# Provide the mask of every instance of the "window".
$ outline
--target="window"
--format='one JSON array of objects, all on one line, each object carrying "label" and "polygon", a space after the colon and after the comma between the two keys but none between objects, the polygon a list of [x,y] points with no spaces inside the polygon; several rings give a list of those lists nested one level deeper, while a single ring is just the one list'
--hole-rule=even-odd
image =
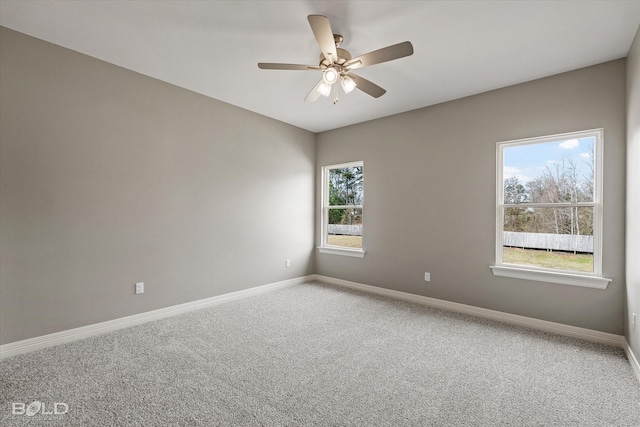
[{"label": "window", "polygon": [[497,211],[496,234],[496,265],[491,267],[495,275],[605,289],[610,279],[602,278],[601,262],[602,220],[602,129],[497,143]]},{"label": "window", "polygon": [[364,257],[363,243],[363,184],[364,180],[363,169],[363,161],[322,167],[322,240],[319,248],[320,252],[360,257]]}]

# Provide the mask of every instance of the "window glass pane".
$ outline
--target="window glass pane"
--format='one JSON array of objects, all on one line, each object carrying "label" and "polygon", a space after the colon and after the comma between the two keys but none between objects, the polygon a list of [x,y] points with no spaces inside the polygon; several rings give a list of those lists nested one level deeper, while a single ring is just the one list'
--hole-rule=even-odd
[{"label": "window glass pane", "polygon": [[593,272],[593,207],[547,208],[530,208],[504,207],[503,237],[503,262],[507,263],[588,272]]},{"label": "window glass pane", "polygon": [[596,140],[593,135],[585,138],[560,140],[551,142],[509,146],[503,148],[503,168],[504,204],[515,204],[527,202],[533,203],[592,202],[594,198],[594,151]]},{"label": "window glass pane", "polygon": [[328,208],[327,245],[355,248],[362,248],[362,226],[363,222],[362,209],[342,209]]},{"label": "window glass pane", "polygon": [[329,170],[329,206],[344,205],[363,205],[363,166],[354,166],[356,167],[338,168]]}]

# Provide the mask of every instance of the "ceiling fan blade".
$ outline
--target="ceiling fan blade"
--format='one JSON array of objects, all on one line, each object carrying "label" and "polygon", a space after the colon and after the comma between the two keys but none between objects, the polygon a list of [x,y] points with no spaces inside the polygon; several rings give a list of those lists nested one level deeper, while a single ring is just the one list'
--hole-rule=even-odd
[{"label": "ceiling fan blade", "polygon": [[362,55],[347,61],[344,65],[345,68],[350,69],[354,69],[385,62],[412,55],[414,51],[411,43],[408,41],[393,45],[374,51]]},{"label": "ceiling fan blade", "polygon": [[379,97],[386,93],[386,90],[366,79],[352,73],[349,73],[348,76],[354,80],[356,84],[356,88],[362,91],[375,98]]},{"label": "ceiling fan blade", "polygon": [[261,69],[284,70],[320,70],[320,66],[307,65],[293,64],[271,63],[258,63],[258,67]]},{"label": "ceiling fan blade", "polygon": [[304,101],[307,102],[314,102],[318,100],[321,95],[318,91],[319,86],[323,83],[323,80],[320,80],[313,88],[305,98]]},{"label": "ceiling fan blade", "polygon": [[308,20],[317,42],[325,58],[332,64],[337,60],[337,52],[333,33],[328,18],[322,15],[309,15]]}]

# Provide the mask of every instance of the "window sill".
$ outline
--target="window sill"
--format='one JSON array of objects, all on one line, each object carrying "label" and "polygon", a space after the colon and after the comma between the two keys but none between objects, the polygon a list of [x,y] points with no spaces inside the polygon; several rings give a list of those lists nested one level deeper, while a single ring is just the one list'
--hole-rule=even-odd
[{"label": "window sill", "polygon": [[363,258],[365,254],[365,251],[361,249],[351,249],[340,247],[336,247],[320,246],[316,249],[321,253],[346,256],[354,257]]},{"label": "window sill", "polygon": [[515,267],[495,266],[490,266],[494,276],[508,277],[529,280],[583,287],[599,289],[606,289],[611,279],[593,276],[545,271],[535,270]]}]

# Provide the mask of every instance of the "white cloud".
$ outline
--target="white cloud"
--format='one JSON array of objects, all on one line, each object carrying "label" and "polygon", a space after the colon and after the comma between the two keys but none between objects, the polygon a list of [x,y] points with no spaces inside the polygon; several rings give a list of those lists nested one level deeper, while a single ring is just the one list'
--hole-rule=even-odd
[{"label": "white cloud", "polygon": [[506,164],[503,168],[503,176],[506,180],[506,178],[517,177],[520,183],[524,185],[533,179],[533,178],[524,173],[526,172],[517,167],[511,166],[506,166]]},{"label": "white cloud", "polygon": [[515,175],[520,174],[523,172],[519,169],[519,168],[511,166],[507,166],[505,165],[503,169],[503,173],[505,177],[517,176]]},{"label": "white cloud", "polygon": [[579,154],[579,158],[580,157],[584,159],[591,159],[591,153],[587,152],[583,152]]},{"label": "white cloud", "polygon": [[558,167],[556,165],[560,164],[560,160],[547,160],[547,167],[552,168]]},{"label": "white cloud", "polygon": [[571,140],[567,140],[559,144],[559,147],[565,149],[570,149],[577,148],[579,145],[579,141],[576,139],[569,139]]}]

